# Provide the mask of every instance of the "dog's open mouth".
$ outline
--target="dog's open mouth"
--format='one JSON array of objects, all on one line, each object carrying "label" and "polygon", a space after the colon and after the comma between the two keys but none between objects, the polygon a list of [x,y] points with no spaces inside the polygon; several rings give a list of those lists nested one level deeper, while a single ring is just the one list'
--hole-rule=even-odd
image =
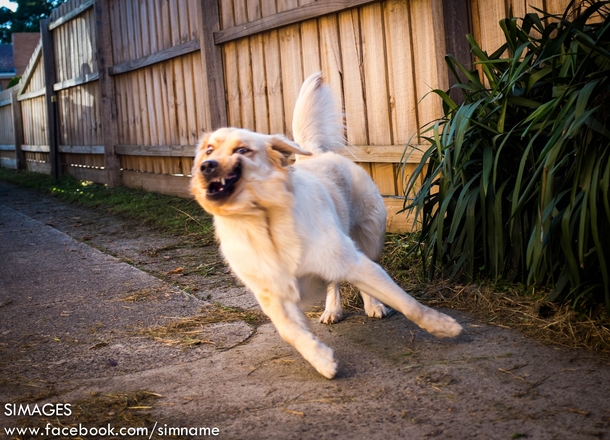
[{"label": "dog's open mouth", "polygon": [[215,201],[224,199],[230,196],[235,189],[235,186],[241,177],[242,169],[241,161],[238,160],[233,169],[225,177],[214,177],[209,179],[206,193],[208,199]]}]

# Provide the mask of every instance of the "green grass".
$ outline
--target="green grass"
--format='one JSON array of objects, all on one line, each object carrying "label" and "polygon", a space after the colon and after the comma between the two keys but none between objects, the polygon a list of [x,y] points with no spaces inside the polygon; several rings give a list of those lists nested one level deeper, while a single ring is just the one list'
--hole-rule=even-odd
[{"label": "green grass", "polygon": [[105,211],[119,216],[175,235],[190,235],[209,243],[213,242],[213,229],[211,217],[193,200],[142,191],[123,187],[110,189],[105,185],[81,181],[66,175],[56,182],[51,176],[37,173],[23,172],[0,168],[0,180],[55,196],[59,199],[82,206]]}]

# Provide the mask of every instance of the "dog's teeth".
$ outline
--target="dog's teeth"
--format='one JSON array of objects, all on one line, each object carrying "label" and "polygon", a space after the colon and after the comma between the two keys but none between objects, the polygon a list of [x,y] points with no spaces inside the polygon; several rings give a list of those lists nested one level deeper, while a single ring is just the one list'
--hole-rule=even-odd
[{"label": "dog's teeth", "polygon": [[225,184],[225,179],[223,178],[220,179],[222,185],[224,186]]}]

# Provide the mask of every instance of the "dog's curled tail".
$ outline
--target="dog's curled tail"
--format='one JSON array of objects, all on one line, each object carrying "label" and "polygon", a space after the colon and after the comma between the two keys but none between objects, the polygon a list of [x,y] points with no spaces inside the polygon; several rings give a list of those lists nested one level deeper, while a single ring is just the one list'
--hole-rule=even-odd
[{"label": "dog's curled tail", "polygon": [[295,142],[299,144],[302,148],[314,154],[319,154],[329,151],[336,151],[346,148],[346,142],[343,135],[344,127],[342,121],[342,114],[338,112],[329,86],[324,84],[321,71],[311,75],[304,81],[295,105],[292,128]]}]

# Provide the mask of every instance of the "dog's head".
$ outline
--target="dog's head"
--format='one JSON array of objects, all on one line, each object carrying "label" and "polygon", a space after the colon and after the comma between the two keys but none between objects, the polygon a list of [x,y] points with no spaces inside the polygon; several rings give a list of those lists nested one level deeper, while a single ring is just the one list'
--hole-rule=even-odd
[{"label": "dog's head", "polygon": [[311,154],[281,135],[264,135],[244,129],[230,128],[222,128],[212,133],[204,135],[198,147],[192,172],[191,191],[202,207],[211,214],[221,214],[229,204],[234,210],[257,202],[254,196],[257,185],[285,176],[288,159],[291,154],[307,155]]}]

